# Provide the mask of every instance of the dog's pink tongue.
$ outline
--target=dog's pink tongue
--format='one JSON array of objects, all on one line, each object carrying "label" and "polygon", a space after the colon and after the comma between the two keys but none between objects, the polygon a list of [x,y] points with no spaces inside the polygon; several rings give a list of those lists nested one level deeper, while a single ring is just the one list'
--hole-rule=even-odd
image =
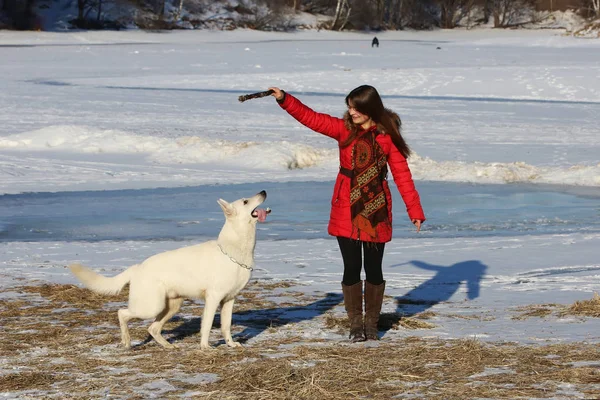
[{"label": "dog's pink tongue", "polygon": [[266,219],[267,215],[267,211],[264,209],[258,209],[254,210],[256,211],[259,222],[264,222]]}]

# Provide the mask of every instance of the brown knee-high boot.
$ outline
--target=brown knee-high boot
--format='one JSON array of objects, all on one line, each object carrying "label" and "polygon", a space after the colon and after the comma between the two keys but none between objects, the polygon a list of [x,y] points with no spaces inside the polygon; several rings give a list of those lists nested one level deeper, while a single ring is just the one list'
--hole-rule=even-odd
[{"label": "brown knee-high boot", "polygon": [[362,280],[357,283],[352,285],[346,285],[342,283],[342,287],[344,299],[344,305],[350,321],[350,334],[349,336],[352,342],[358,342],[365,341],[365,338],[363,322],[363,308],[362,310],[363,295]]},{"label": "brown knee-high boot", "polygon": [[385,281],[378,285],[374,285],[365,280],[365,293],[364,297],[365,301],[365,332],[367,340],[379,340],[378,331],[378,323],[382,306],[385,287]]}]

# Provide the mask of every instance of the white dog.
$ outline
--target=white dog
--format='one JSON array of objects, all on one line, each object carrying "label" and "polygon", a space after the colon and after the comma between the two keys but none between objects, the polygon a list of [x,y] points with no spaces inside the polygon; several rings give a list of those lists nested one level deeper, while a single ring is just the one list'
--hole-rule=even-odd
[{"label": "white dog", "polygon": [[241,345],[232,339],[231,330],[232,311],[235,297],[249,281],[254,263],[254,253],[256,241],[256,221],[264,221],[270,210],[256,208],[266,200],[267,193],[263,191],[250,198],[237,200],[233,204],[219,198],[218,203],[222,208],[226,218],[225,223],[217,239],[200,244],[157,254],[111,278],[105,277],[79,264],[69,265],[70,269],[85,286],[95,292],[103,294],[117,294],[128,282],[130,286],[128,308],[120,309],[118,313],[123,345],[129,349],[131,341],[127,324],[129,320],[134,318],[145,319],[156,318],[148,329],[151,336],[161,345],[166,348],[174,347],[161,336],[162,327],[180,308],[185,298],[197,298],[204,299],[205,303],[201,327],[201,349],[209,348],[209,335],[217,307],[221,304],[221,330],[227,345],[233,347]]}]

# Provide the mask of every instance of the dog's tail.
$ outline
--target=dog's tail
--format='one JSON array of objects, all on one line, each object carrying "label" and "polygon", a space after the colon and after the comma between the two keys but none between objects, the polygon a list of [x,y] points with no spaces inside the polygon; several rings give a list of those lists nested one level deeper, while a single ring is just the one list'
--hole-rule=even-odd
[{"label": "dog's tail", "polygon": [[90,269],[80,264],[73,264],[68,267],[74,275],[84,284],[84,286],[96,293],[108,295],[113,295],[118,294],[125,285],[130,281],[132,272],[131,271],[133,267],[129,268],[120,274],[113,277],[106,277],[97,273]]}]

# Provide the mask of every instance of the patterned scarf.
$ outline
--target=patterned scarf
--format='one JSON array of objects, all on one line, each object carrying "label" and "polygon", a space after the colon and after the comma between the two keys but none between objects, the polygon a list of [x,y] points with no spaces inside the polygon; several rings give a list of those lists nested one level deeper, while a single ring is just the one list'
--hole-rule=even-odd
[{"label": "patterned scarf", "polygon": [[385,193],[383,187],[383,180],[387,173],[387,157],[375,139],[379,133],[376,129],[367,132],[358,138],[352,150],[353,175],[351,179],[351,186],[350,195],[352,223],[359,231],[364,231],[373,238],[377,238],[376,226],[383,222],[388,223],[388,210]]}]

